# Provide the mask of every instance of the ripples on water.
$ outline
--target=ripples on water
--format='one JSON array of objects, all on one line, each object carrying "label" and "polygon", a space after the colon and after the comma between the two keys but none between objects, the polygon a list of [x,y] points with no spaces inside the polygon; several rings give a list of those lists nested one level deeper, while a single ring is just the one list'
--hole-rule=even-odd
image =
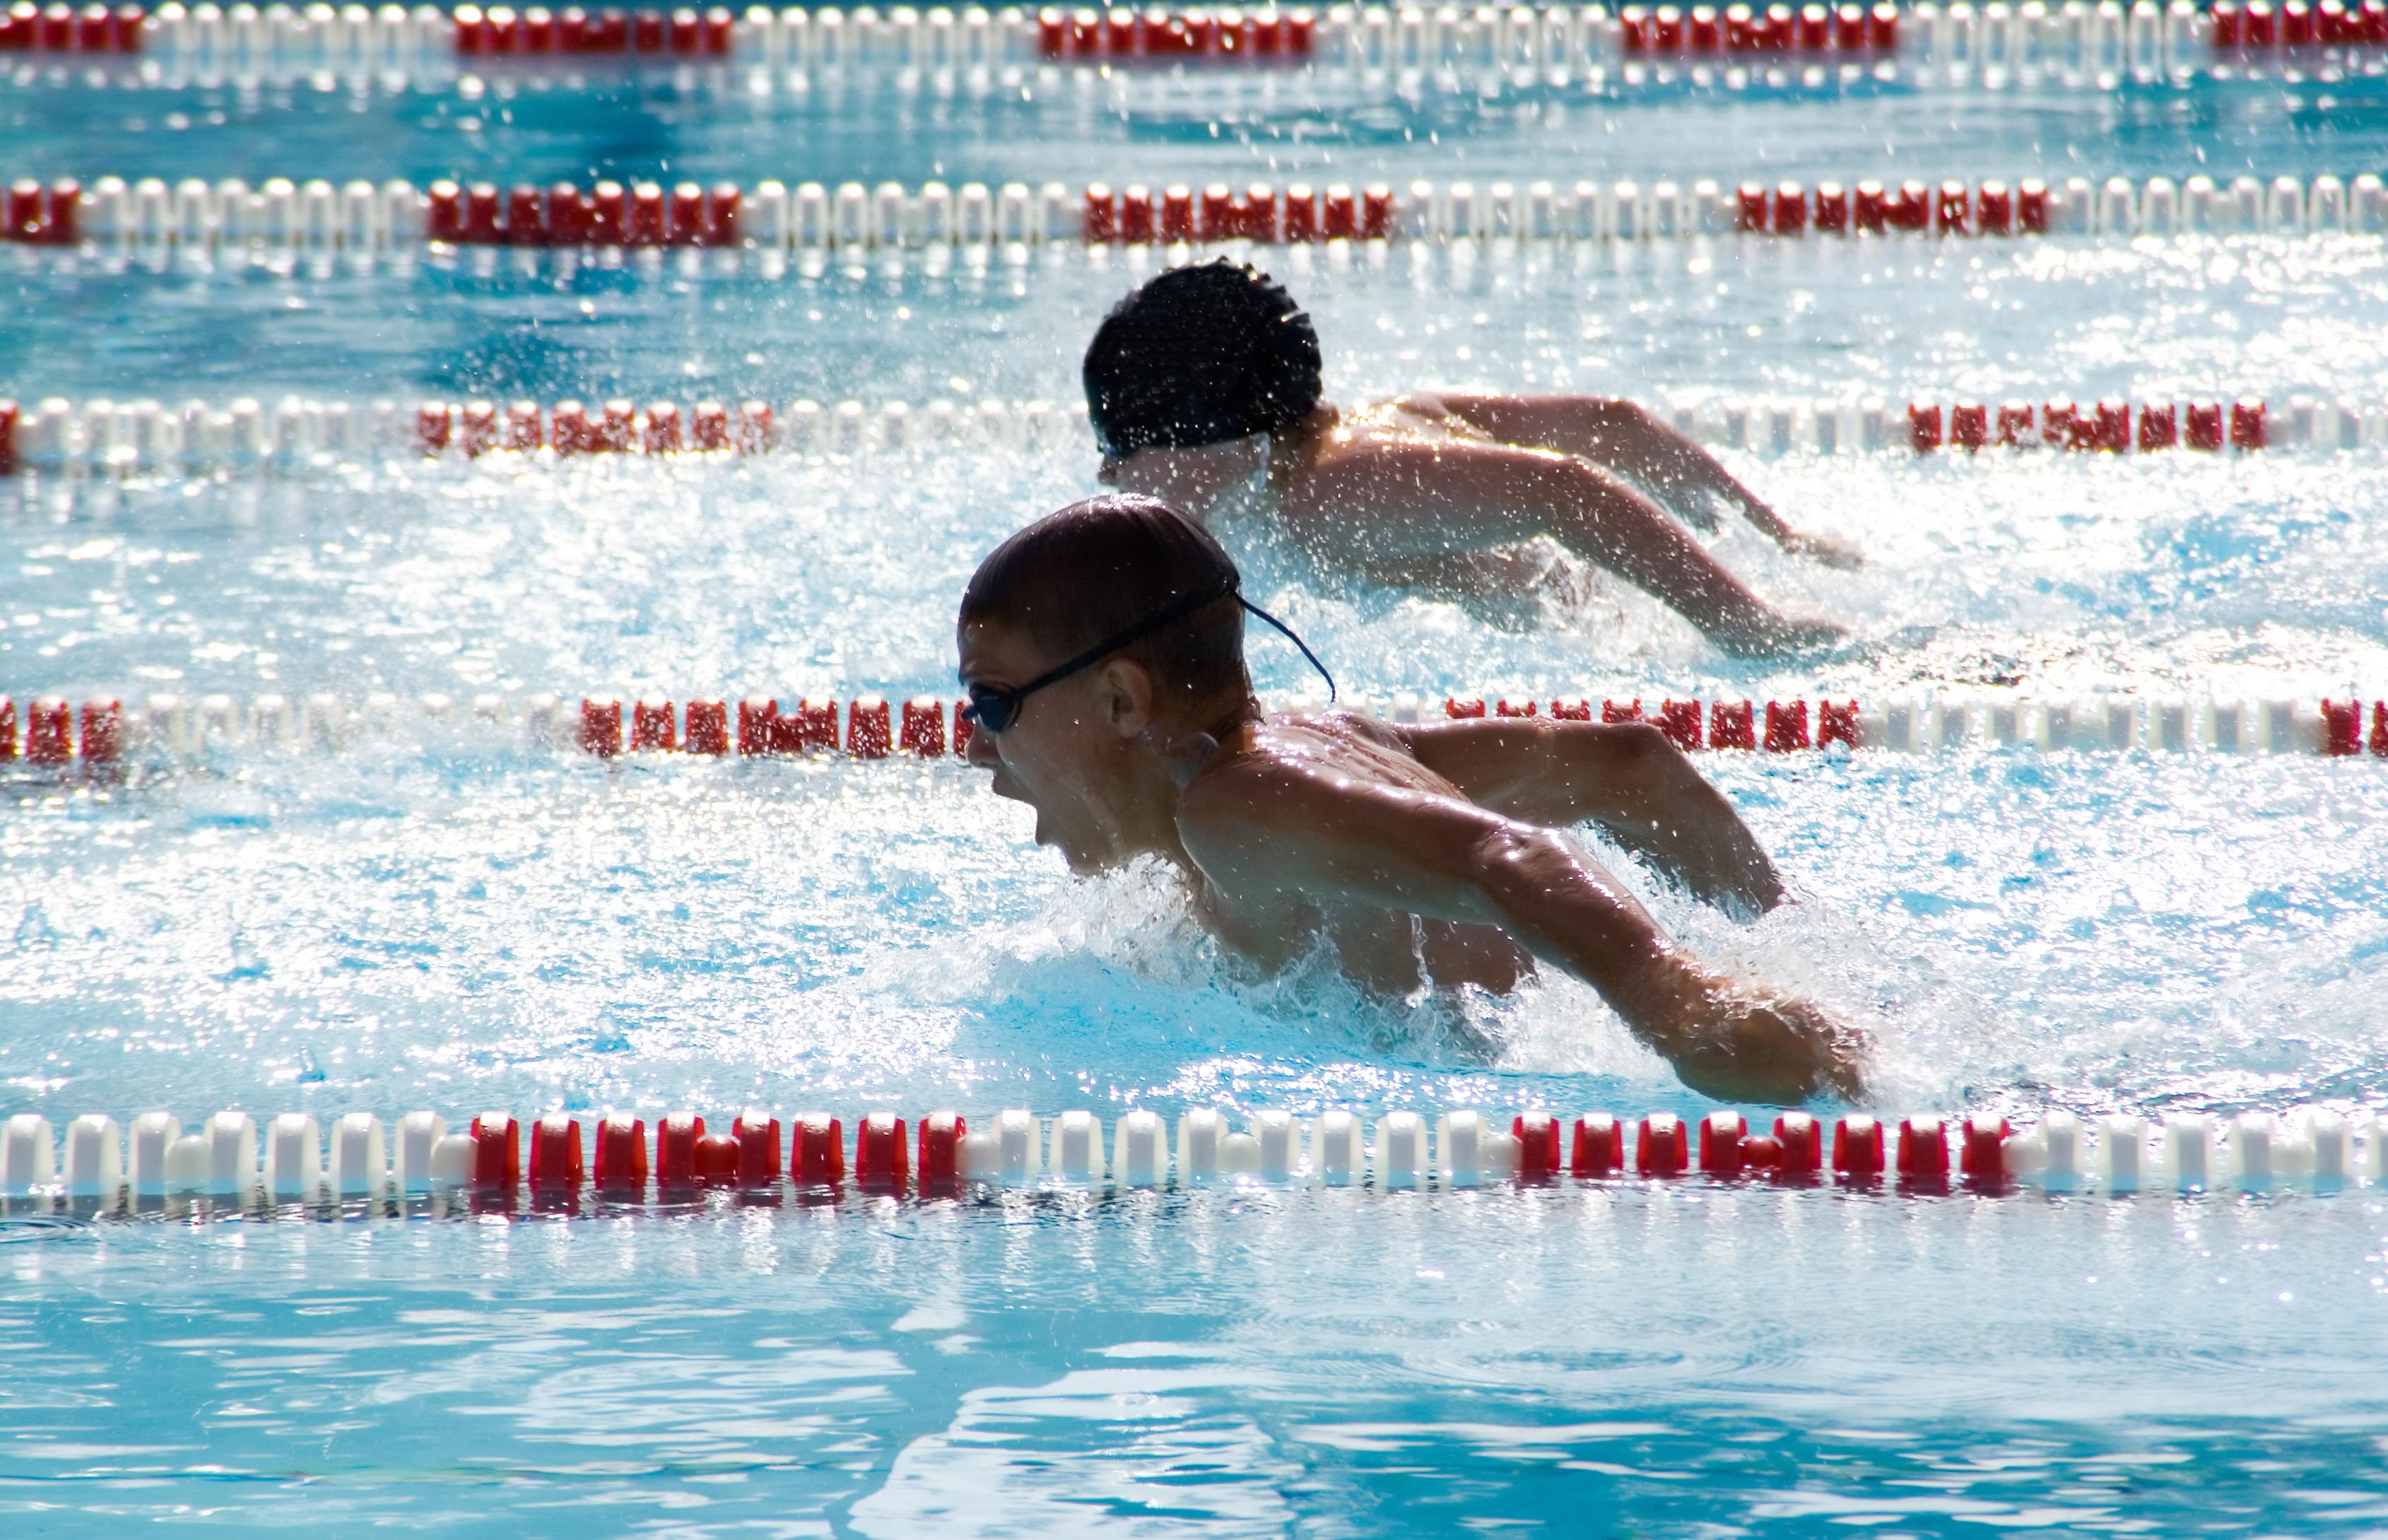
[{"label": "ripples on water", "polygon": [[471,1533],[550,1533],[557,1524],[675,1533],[1473,1533],[1490,1525],[1630,1526],[1651,1534],[1798,1533],[1836,1521],[1896,1533],[2373,1533],[2388,1509],[2378,1461],[2376,1202],[1929,1200],[1683,1190],[1416,1195],[1335,1192],[1014,1198],[988,1207],[883,1203],[578,1223],[117,1224],[11,1248],[0,1497],[44,1524],[384,1522]]},{"label": "ripples on water", "polygon": [[[1631,1533],[2379,1533],[2383,1218],[2376,1194],[1981,1200],[1696,1187],[1444,1194],[1211,1193],[615,1213],[579,1222],[0,1219],[0,1503],[39,1527],[107,1532],[150,1520],[413,1525],[461,1533],[1453,1533],[1518,1523]],[[1581,986],[1548,980],[1514,999],[1369,1004],[1315,965],[1258,980],[1221,961],[1152,870],[1077,885],[959,767],[582,762],[494,736],[405,732],[337,760],[235,754],[108,789],[18,783],[0,835],[0,1110],[404,1110],[930,1106],[1700,1109]],[[1092,488],[1085,449],[843,465],[349,466],[226,483],[24,481],[0,503],[0,681],[8,690],[829,694],[949,691],[953,596],[980,554],[1022,521]],[[1752,927],[1699,910],[1608,851],[1668,924],[1707,953],[1809,987],[1874,1024],[1891,1106],[2216,1111],[2380,1101],[2384,773],[2369,760],[1980,753],[1708,762],[1803,899]],[[2378,451],[2236,458],[1732,459],[1797,521],[1855,537],[1868,568],[1825,574],[1726,531],[1724,557],[1785,603],[1851,617],[1848,647],[1781,668],[1723,663],[1656,605],[1595,578],[1569,604],[1476,612],[1342,582],[1240,526],[1238,558],[1355,693],[1861,694],[1955,681],[2202,695],[2388,695]],[[2079,243],[1699,249],[1281,266],[1321,320],[1339,395],[1431,385],[1619,389],[1686,402],[1720,394],[2307,392],[2377,401],[2378,241]],[[1071,398],[1082,337],[1135,272],[1073,258],[1015,274],[536,280],[432,271],[348,279],[11,270],[24,302],[0,350],[16,393],[469,393]],[[2013,176],[2076,148],[2121,170],[2186,173],[2159,100],[2122,96],[2112,113],[1885,104],[1885,134]],[[1450,129],[1483,161],[1568,153],[1630,174],[1762,142],[1773,166],[1855,176],[1845,143],[1763,103],[1691,138],[1664,113]],[[2306,138],[2248,106],[2267,92],[2199,97],[2255,168],[2354,172],[2369,120],[2314,105]],[[429,165],[453,139],[365,113],[325,140]],[[1140,151],[1215,166],[1210,138],[1124,127]],[[1265,638],[1253,650],[1265,692],[1308,689],[1299,659]],[[25,154],[83,154],[72,133],[40,127]],[[807,147],[768,111],[737,132]]]}]

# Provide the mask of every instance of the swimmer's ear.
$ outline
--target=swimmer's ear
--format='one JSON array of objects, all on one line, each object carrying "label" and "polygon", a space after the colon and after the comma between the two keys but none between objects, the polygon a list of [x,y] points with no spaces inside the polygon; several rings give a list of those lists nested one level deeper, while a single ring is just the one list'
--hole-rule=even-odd
[{"label": "swimmer's ear", "polygon": [[1156,691],[1150,672],[1142,665],[1129,659],[1115,657],[1101,667],[1099,675],[1098,720],[1122,738],[1133,738],[1142,733],[1153,723]]}]

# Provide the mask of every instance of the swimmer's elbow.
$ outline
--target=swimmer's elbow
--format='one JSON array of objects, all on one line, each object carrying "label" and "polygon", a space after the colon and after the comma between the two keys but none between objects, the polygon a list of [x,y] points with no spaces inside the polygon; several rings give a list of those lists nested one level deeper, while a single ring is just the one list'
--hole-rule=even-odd
[{"label": "swimmer's elbow", "polygon": [[1612,756],[1628,770],[1642,771],[1674,768],[1684,763],[1683,757],[1655,724],[1645,721],[1614,723],[1607,734]]}]

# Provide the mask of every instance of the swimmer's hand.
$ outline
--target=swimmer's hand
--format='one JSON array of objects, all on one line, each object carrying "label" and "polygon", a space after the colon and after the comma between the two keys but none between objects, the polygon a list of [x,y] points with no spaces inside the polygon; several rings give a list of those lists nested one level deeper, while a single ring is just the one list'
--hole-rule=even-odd
[{"label": "swimmer's hand", "polygon": [[1864,1073],[1868,1044],[1864,1035],[1834,1020],[1816,1002],[1799,998],[1759,995],[1747,986],[1721,982],[1708,989],[1676,1029],[1650,1035],[1650,1042],[1670,1059],[1682,1081],[1694,1090],[1723,1101],[1797,1105],[1826,1094],[1852,1103],[1863,1101],[1866,1090]]},{"label": "swimmer's hand", "polygon": [[1863,564],[1862,554],[1853,544],[1823,536],[1809,534],[1787,533],[1781,542],[1781,548],[1790,554],[1810,558],[1834,570],[1857,571]]}]

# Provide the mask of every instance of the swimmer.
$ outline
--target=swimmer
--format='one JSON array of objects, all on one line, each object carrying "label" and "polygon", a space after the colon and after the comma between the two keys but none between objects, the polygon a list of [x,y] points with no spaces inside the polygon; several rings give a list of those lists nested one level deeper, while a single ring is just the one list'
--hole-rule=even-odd
[{"label": "swimmer", "polygon": [[1622,577],[1683,614],[1723,651],[1737,656],[1774,655],[1841,636],[1838,626],[1779,614],[1721,565],[1640,487],[1675,501],[1685,519],[1712,532],[1718,526],[1710,503],[1732,506],[1785,550],[1845,568],[1859,565],[1848,547],[1797,532],[1697,445],[1630,401],[1564,396],[1416,394],[1347,412],[1321,400],[1319,343],[1310,321],[1284,288],[1252,268],[1222,260],[1164,272],[1128,295],[1096,332],[1082,370],[1106,485],[1157,496],[1206,521],[1225,494],[1258,479],[1293,541],[1322,564],[1350,566],[1370,580],[1485,597],[1518,586],[1516,547],[1542,537]]},{"label": "swimmer", "polygon": [[1691,1088],[1721,1100],[1796,1104],[1816,1096],[1861,1097],[1864,1040],[1811,1002],[1714,971],[1668,939],[1647,910],[1560,827],[1587,821],[1703,900],[1752,917],[1784,902],[1783,882],[1749,829],[1654,727],[1526,719],[1396,726],[1344,712],[1263,716],[1243,657],[1243,601],[1237,568],[1214,536],[1157,498],[1113,493],[1071,505],[1015,533],[981,563],[962,599],[958,624],[961,679],[971,701],[970,763],[994,771],[993,792],[1035,809],[1035,837],[1083,875],[1155,855],[1183,873],[1200,917],[1226,948],[1270,969],[1286,966],[1325,938],[1354,983],[1382,998],[1470,985],[1504,994],[1531,976],[1537,959],[1584,979]]}]

